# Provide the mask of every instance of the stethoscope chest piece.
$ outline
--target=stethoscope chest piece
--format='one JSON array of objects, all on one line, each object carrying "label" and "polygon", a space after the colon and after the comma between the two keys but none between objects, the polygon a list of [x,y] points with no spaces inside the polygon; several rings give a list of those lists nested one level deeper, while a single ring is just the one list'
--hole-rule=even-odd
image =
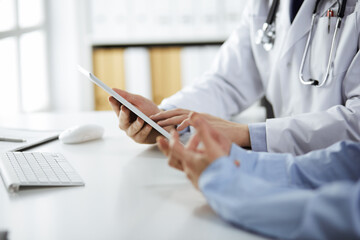
[{"label": "stethoscope chest piece", "polygon": [[275,28],[275,17],[277,9],[279,5],[280,0],[274,0],[272,4],[265,23],[263,24],[262,28],[258,30],[256,35],[255,42],[255,43],[259,45],[261,44],[266,51],[270,51],[273,48],[276,36]]},{"label": "stethoscope chest piece", "polygon": [[274,45],[276,35],[275,30],[275,26],[274,24],[270,24],[264,23],[263,26],[263,28],[258,30],[256,36],[255,42],[257,45],[261,44],[266,51],[271,51]]}]

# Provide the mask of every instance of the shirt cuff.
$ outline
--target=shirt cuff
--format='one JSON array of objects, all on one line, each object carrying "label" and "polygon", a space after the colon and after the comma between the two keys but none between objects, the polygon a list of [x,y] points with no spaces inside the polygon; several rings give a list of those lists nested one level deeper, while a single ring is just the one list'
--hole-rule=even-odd
[{"label": "shirt cuff", "polygon": [[253,151],[262,152],[267,152],[266,130],[266,124],[265,122],[263,123],[256,123],[250,124],[248,125],[249,129],[251,143],[251,147]]},{"label": "shirt cuff", "polygon": [[[223,179],[219,179],[219,175],[225,174],[223,175],[227,176],[229,175],[228,172],[231,171],[232,166],[231,165],[231,156],[230,158],[231,152],[229,155],[220,157],[211,163],[201,174],[198,180],[198,185],[200,190],[204,193],[206,192],[206,189],[216,188],[217,186],[222,184]],[[234,146],[231,147],[234,148]]]},{"label": "shirt cuff", "polygon": [[227,185],[224,181],[228,181],[226,177],[221,179],[219,176],[231,176],[234,174],[240,174],[240,172],[246,172],[250,171],[253,167],[252,161],[254,157],[251,152],[244,149],[233,143],[230,151],[229,155],[223,156],[217,159],[210,164],[201,174],[198,181],[199,187],[202,192],[205,192],[205,187],[209,188],[222,185],[221,184]]}]

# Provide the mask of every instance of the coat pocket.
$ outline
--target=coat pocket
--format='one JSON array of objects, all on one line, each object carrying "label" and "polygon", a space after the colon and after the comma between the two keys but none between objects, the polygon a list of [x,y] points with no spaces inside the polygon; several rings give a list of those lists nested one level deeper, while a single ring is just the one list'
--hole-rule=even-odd
[{"label": "coat pocket", "polygon": [[[337,19],[336,17],[331,18],[321,17],[318,21],[313,30],[313,37],[311,41],[307,58],[307,64],[310,72],[308,74],[314,79],[321,81],[324,79],[328,65]],[[329,79],[336,75],[347,70],[358,50],[359,33],[357,27],[357,20],[358,22],[357,12],[354,12],[343,19],[334,42],[333,53],[331,57],[330,74]]]},{"label": "coat pocket", "polygon": [[356,11],[347,17],[342,24],[341,28],[343,28],[340,33],[338,45],[336,49],[336,53],[333,66],[334,70],[334,75],[347,71],[350,65],[353,60],[359,49],[359,30],[358,26],[359,22],[359,13]]}]

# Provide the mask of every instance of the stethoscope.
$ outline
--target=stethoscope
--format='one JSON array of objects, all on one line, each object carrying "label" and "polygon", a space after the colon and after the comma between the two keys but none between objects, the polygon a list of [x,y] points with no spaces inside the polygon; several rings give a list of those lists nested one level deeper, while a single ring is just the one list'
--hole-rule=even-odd
[{"label": "stethoscope", "polygon": [[[317,12],[320,0],[316,0],[315,6],[312,17],[310,32],[308,36],[306,44],[299,71],[299,79],[302,84],[306,85],[310,85],[318,87],[321,87],[327,82],[332,64],[333,55],[334,53],[335,44],[339,28],[340,28],[342,20],[344,16],[346,7],[347,0],[343,0],[341,5],[340,0],[337,0],[338,9],[339,9],[337,16],[337,21],[335,26],[335,30],[332,38],[331,47],[327,65],[326,72],[321,83],[317,80],[313,79],[305,80],[303,76],[303,72],[306,58],[308,53],[310,43],[312,39],[312,34],[315,23],[318,16]],[[262,29],[258,29],[256,40],[256,44],[262,44],[264,49],[269,52],[273,48],[276,36],[275,28],[275,24],[274,22],[276,13],[280,0],[274,0],[272,4],[265,23],[263,25]]]}]

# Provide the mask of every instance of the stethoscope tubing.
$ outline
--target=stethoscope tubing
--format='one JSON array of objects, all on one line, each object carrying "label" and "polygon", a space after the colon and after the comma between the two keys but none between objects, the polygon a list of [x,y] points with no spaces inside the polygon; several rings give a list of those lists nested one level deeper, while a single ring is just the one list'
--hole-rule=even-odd
[{"label": "stethoscope tubing", "polygon": [[314,79],[304,80],[303,72],[306,58],[309,48],[310,43],[312,38],[313,27],[314,27],[317,16],[317,10],[320,0],[317,0],[314,11],[312,17],[311,26],[308,38],[306,44],[304,53],[302,59],[299,71],[299,79],[302,84],[307,85],[312,85],[317,87],[321,87],[324,86],[328,79],[329,78],[332,61],[334,52],[336,39],[337,37],[338,31],[341,25],[342,19],[344,15],[346,3],[346,0],[343,0],[342,4],[338,1],[340,11],[338,15],[338,18],[336,23],[334,32],[331,45],[330,52],[327,65],[326,72],[321,83],[319,85],[319,81]]},{"label": "stethoscope tubing", "polygon": [[342,20],[340,17],[337,20],[337,21],[334,34],[332,40],[329,58],[328,57],[328,62],[326,72],[322,82],[319,86],[319,80],[310,79],[307,81],[304,80],[303,75],[303,71],[307,54],[311,40],[312,36],[312,31],[316,18],[317,13],[313,14],[311,25],[311,29],[306,43],[305,50],[305,51],[303,55],[299,72],[299,78],[301,83],[305,85],[313,85],[317,87],[321,87],[326,83],[328,78],[330,74],[330,70],[333,56],[337,34]]},{"label": "stethoscope tubing", "polygon": [[305,85],[315,85],[315,83],[312,79],[312,81],[305,81],[303,77],[303,71],[307,54],[309,47],[312,36],[312,31],[316,18],[317,13],[313,13],[312,18],[310,31],[307,40],[304,53],[302,57],[302,59],[299,71],[299,78],[301,83]]},{"label": "stethoscope tubing", "polygon": [[[343,0],[341,4],[339,0],[337,1],[339,12],[337,16],[337,19],[334,32],[332,39],[330,52],[327,64],[326,72],[320,84],[319,85],[319,80],[311,79],[305,81],[303,73],[306,59],[309,49],[312,38],[313,31],[318,14],[318,8],[321,0],[317,0],[315,4],[314,10],[312,16],[310,31],[307,39],[303,56],[301,62],[298,76],[301,83],[305,85],[310,85],[318,87],[323,87],[328,80],[330,73],[336,41],[339,29],[341,25],[345,12],[347,0]],[[266,51],[270,51],[273,46],[275,38],[275,31],[269,31],[270,27],[274,24],[276,12],[279,4],[280,0],[274,0],[274,1],[271,7],[266,21],[261,29],[262,33],[257,41],[257,44],[262,44]],[[268,35],[271,33],[273,35]],[[265,42],[264,37],[266,40]]]}]

